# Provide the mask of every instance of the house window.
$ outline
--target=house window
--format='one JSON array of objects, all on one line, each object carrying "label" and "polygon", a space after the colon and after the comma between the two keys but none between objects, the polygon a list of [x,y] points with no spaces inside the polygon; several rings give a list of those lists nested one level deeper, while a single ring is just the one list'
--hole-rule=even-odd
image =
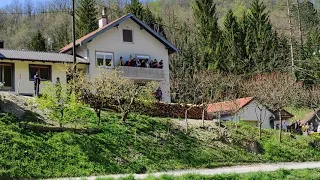
[{"label": "house window", "polygon": [[132,30],[127,29],[123,29],[123,42],[128,42],[132,43],[133,41],[133,34]]},{"label": "house window", "polygon": [[113,53],[107,53],[101,52],[97,52],[96,55],[96,62],[97,66],[104,67],[113,67],[114,63],[113,62]]},{"label": "house window", "polygon": [[2,88],[7,89],[12,89],[14,84],[14,80],[13,75],[14,75],[13,68],[13,64],[5,63],[0,63],[0,82],[3,83],[4,83],[4,87]]},{"label": "house window", "polygon": [[51,66],[49,65],[36,65],[30,64],[29,67],[29,78],[32,82],[34,79],[34,74],[35,76],[36,72],[38,72],[41,79],[41,80],[45,80],[46,82],[46,80],[50,81],[52,80],[51,77]]}]

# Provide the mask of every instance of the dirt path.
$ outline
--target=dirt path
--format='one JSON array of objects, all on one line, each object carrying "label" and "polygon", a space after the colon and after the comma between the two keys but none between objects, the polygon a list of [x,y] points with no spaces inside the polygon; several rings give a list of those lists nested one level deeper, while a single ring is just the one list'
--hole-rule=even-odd
[{"label": "dirt path", "polygon": [[[288,163],[265,164],[256,164],[240,166],[225,167],[221,168],[210,169],[188,170],[174,171],[162,172],[147,174],[133,174],[136,180],[137,179],[143,179],[147,178],[147,176],[151,175],[155,177],[158,177],[165,174],[167,175],[178,176],[189,174],[213,175],[222,174],[239,173],[260,172],[278,171],[276,170],[285,169],[289,170],[296,169],[313,169],[320,168],[320,162],[302,162],[304,163],[296,162],[290,162]],[[95,176],[79,178],[67,178],[55,179],[58,180],[81,180],[85,179],[90,180],[95,180],[99,178],[114,178],[116,179],[129,176],[129,174],[122,174],[120,175],[113,175],[99,176]]]}]

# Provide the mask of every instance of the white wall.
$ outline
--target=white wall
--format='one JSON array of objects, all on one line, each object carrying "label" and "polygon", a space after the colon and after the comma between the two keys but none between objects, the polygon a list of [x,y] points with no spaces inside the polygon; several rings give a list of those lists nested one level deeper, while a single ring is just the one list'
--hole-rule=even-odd
[{"label": "white wall", "polygon": [[[160,82],[160,86],[163,92],[163,100],[169,102],[170,102],[170,90],[169,67],[169,58],[168,51],[164,45],[146,31],[140,28],[140,26],[130,19],[128,19],[121,23],[117,28],[113,28],[107,31],[95,38],[90,42],[85,45],[88,50],[82,47],[76,51],[83,56],[88,54],[90,63],[89,70],[90,77],[92,77],[98,73],[96,66],[96,51],[106,52],[110,52],[114,54],[114,64],[117,65],[119,59],[122,55],[124,61],[129,60],[131,54],[149,55],[151,59],[163,60],[164,64],[163,68],[165,76],[165,81]],[[133,43],[127,43],[123,42],[122,31],[124,29],[129,29],[133,30]]]},{"label": "white wall", "polygon": [[[241,110],[238,114],[241,120],[248,121],[258,121],[261,114],[262,122],[263,120],[262,127],[263,128],[271,128],[270,123],[270,117],[274,115],[264,106],[255,100],[254,100],[251,102]],[[259,106],[262,110],[262,111],[258,108]]]},{"label": "white wall", "polygon": [[[263,122],[262,124],[262,128],[271,128],[270,123],[270,117],[273,116],[272,112],[269,111],[266,107],[262,105],[258,102],[254,100],[251,102],[243,108],[235,115],[226,116],[221,118],[221,120],[224,120],[235,121],[239,122],[239,120],[247,121],[251,121],[258,122],[261,113],[261,118]],[[262,108],[262,111],[260,111],[258,107]]]},{"label": "white wall", "polygon": [[[29,64],[42,65],[51,65],[51,70],[52,82],[54,83],[56,82],[56,78],[59,77],[61,82],[66,82],[66,74],[64,70],[63,69],[67,66],[61,63],[45,63],[41,62],[21,61],[13,61],[1,60],[1,62],[6,62],[15,64],[14,65],[14,84],[15,92],[18,92],[18,87],[20,87],[19,89],[19,93],[24,94],[34,94],[34,81],[30,80],[29,77]],[[40,91],[44,86],[45,82],[41,82],[40,87]],[[76,67],[80,68],[84,68],[87,66],[85,65],[79,65]],[[19,79],[21,73],[21,77],[20,86],[18,85],[19,83]]]}]

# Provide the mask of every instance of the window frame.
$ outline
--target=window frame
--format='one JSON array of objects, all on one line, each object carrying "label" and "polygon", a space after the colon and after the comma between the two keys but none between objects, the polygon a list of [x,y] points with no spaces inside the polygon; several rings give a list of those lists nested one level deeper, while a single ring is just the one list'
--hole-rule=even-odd
[{"label": "window frame", "polygon": [[[11,67],[11,78],[12,78],[11,82],[11,86],[6,86],[4,83],[4,87],[3,85],[2,90],[14,90],[15,88],[15,65],[14,63],[4,62],[0,62],[0,66],[9,66]],[[2,73],[0,81],[0,82],[4,81],[2,80],[4,77],[4,71],[1,71],[4,69],[1,69],[0,73],[1,72]],[[3,67],[0,67],[1,68]]]},{"label": "window frame", "polygon": [[[95,51],[95,63],[96,67],[103,68],[113,68],[115,67],[114,58],[114,54],[113,52],[103,51]],[[112,55],[111,64],[111,66],[106,66],[106,62],[105,59],[106,61],[105,56],[108,55]],[[103,61],[103,65],[101,66],[98,65],[98,60],[97,58],[98,54],[103,55],[104,57]]]},{"label": "window frame", "polygon": [[32,75],[30,74],[31,72],[30,73],[31,68],[38,67],[38,72],[39,72],[41,68],[48,68],[49,73],[48,71],[48,73],[49,79],[41,79],[41,81],[52,81],[52,66],[50,65],[32,64],[29,64],[29,76],[29,81],[34,81],[34,75]]},{"label": "window frame", "polygon": [[[122,28],[122,37],[123,43],[134,44],[134,33],[133,29],[128,28],[124,28],[123,30]],[[132,41],[130,42],[124,40],[124,31],[126,30],[131,31]]]}]

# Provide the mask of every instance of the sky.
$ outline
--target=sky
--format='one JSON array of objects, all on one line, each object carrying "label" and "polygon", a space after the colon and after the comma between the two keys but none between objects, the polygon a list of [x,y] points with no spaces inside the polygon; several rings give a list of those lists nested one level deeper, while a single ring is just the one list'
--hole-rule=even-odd
[{"label": "sky", "polygon": [[[8,5],[14,1],[15,0],[0,0],[0,8],[5,6]],[[23,3],[25,1],[23,0],[19,0],[20,3]],[[30,0],[34,2],[39,1],[37,0]]]}]

